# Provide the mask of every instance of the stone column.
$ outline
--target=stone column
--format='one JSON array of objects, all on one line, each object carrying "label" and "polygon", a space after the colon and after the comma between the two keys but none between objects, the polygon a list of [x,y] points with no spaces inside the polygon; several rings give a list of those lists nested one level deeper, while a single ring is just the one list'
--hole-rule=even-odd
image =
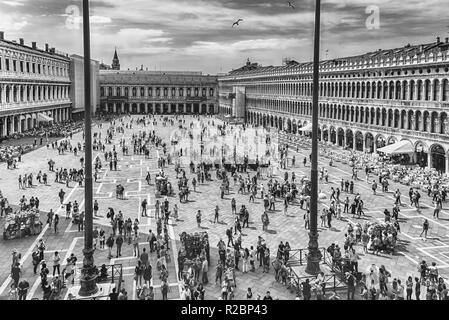
[{"label": "stone column", "polygon": [[113,103],[113,113],[116,113],[117,111],[117,104],[115,103]]},{"label": "stone column", "polygon": [[6,103],[6,85],[2,84],[1,85],[1,101],[2,103]]},{"label": "stone column", "polygon": [[27,115],[23,116],[25,117],[24,121],[24,125],[22,129],[24,130],[22,131],[27,131],[28,129],[28,122]]},{"label": "stone column", "polygon": [[449,158],[448,154],[445,154],[445,172],[448,173],[449,167]]},{"label": "stone column", "polygon": [[2,136],[5,137],[7,136],[7,117],[3,117],[2,119],[3,123],[3,129]]},{"label": "stone column", "polygon": [[[444,91],[444,79],[439,79],[440,88],[439,93],[438,101],[442,102],[444,97],[443,95]],[[449,169],[446,165],[446,170],[448,170]],[[446,155],[446,160],[447,162],[448,158]]]},{"label": "stone column", "polygon": [[429,149],[427,154],[428,158],[428,168],[431,169],[432,167],[432,161],[431,150]]},{"label": "stone column", "polygon": [[21,116],[19,116],[21,115],[17,116],[18,123],[17,130],[18,128],[17,132],[20,133],[22,132],[21,120]]}]

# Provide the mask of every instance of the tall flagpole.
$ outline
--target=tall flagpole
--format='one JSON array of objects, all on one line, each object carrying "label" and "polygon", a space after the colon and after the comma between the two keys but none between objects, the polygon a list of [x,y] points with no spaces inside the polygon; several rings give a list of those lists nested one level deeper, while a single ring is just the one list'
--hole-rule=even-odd
[{"label": "tall flagpole", "polygon": [[89,0],[83,0],[83,31],[84,53],[84,66],[85,122],[84,128],[85,142],[85,221],[84,244],[83,255],[84,253],[83,266],[80,281],[81,287],[78,294],[81,296],[88,296],[96,293],[98,289],[96,282],[97,275],[93,256],[95,249],[93,246],[93,207],[92,164],[92,135],[91,130],[92,126],[91,111],[91,70],[90,47],[90,32],[89,9]]},{"label": "tall flagpole", "polygon": [[319,107],[318,103],[319,95],[319,64],[320,56],[319,52],[320,48],[320,20],[321,0],[316,0],[315,17],[314,49],[313,72],[313,89],[312,112],[312,146],[311,169],[311,187],[310,210],[310,226],[308,250],[306,272],[310,274],[316,274],[320,272],[320,268],[319,264],[321,259],[321,253],[318,247],[318,232],[317,228],[318,206],[318,117]]}]

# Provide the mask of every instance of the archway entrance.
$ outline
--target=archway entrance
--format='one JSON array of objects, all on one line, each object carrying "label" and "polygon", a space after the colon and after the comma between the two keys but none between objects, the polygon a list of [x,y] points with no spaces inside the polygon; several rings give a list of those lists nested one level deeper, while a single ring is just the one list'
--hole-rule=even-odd
[{"label": "archway entrance", "polygon": [[364,143],[363,135],[359,130],[357,133],[356,131],[355,138],[356,150],[359,151],[363,151],[363,147]]},{"label": "archway entrance", "polygon": [[323,128],[323,140],[327,142],[329,139],[329,130],[327,128]]},{"label": "archway entrance", "polygon": [[330,139],[331,143],[335,144],[337,140],[336,141],[337,137],[336,131],[334,127],[331,127],[330,130]]},{"label": "archway entrance", "polygon": [[376,147],[377,151],[378,149],[383,147],[386,146],[386,140],[384,136],[382,135],[378,135],[376,139]]},{"label": "archway entrance", "polygon": [[338,146],[342,147],[346,147],[344,145],[344,140],[345,134],[343,129],[341,128],[338,129],[337,138],[337,142]]},{"label": "archway entrance", "polygon": [[345,147],[352,149],[353,147],[354,139],[353,132],[351,130],[347,130],[346,135],[346,145]]},{"label": "archway entrance", "polygon": [[367,133],[365,138],[365,142],[366,150],[368,150],[368,152],[373,153],[374,151],[374,138],[372,134],[371,133]]},{"label": "archway entrance", "polygon": [[443,147],[440,145],[436,144],[432,146],[430,150],[431,154],[431,167],[436,169],[436,170],[441,172],[445,172],[445,153]]},{"label": "archway entrance", "polygon": [[424,144],[423,143],[419,141],[416,145],[415,150],[415,161],[418,166],[423,167],[427,167],[428,165],[428,154]]}]

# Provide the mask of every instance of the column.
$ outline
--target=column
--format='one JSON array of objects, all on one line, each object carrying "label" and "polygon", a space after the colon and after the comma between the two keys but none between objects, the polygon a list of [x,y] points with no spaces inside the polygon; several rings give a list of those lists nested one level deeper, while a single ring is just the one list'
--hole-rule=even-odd
[{"label": "column", "polygon": [[2,84],[1,87],[1,101],[2,103],[6,103],[6,85]]},{"label": "column", "polygon": [[376,154],[377,152],[377,146],[376,141],[374,141],[373,146],[373,153]]},{"label": "column", "polygon": [[21,115],[17,116],[18,122],[18,129],[17,127],[18,131],[16,132],[21,133],[22,131],[21,120],[21,116],[19,116]]},{"label": "column", "polygon": [[428,168],[431,169],[432,167],[432,162],[431,164],[432,160],[431,162],[432,158],[431,155],[431,151],[429,148],[428,152],[427,157],[428,155]]},{"label": "column", "polygon": [[145,103],[145,114],[148,114],[148,103]]},{"label": "column", "polygon": [[10,122],[10,134],[15,133],[14,120],[14,116],[9,116]]},{"label": "column", "polygon": [[449,167],[449,157],[446,153],[445,155],[445,172],[448,173]]},{"label": "column", "polygon": [[168,113],[171,113],[172,111],[172,104],[170,103],[168,103]]},{"label": "column", "polygon": [[2,120],[4,125],[3,126],[3,131],[2,136],[5,137],[7,136],[7,117],[3,117],[3,119]]},{"label": "column", "polygon": [[117,104],[115,103],[113,103],[113,113],[116,113],[117,111]]},{"label": "column", "polygon": [[[443,102],[444,85],[444,81],[443,80],[445,79],[439,79],[439,83],[440,85],[438,101]],[[448,161],[448,157],[446,155],[446,161]],[[448,169],[447,165],[446,167],[446,171]]]}]

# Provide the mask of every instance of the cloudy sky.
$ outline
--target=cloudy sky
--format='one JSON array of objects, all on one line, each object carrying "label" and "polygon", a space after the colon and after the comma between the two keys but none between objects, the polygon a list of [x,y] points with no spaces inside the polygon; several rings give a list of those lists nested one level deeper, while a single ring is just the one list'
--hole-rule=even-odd
[{"label": "cloudy sky", "polygon": [[[264,65],[281,65],[283,57],[289,57],[301,62],[311,61],[312,53],[314,10],[314,0],[292,0],[296,9],[289,7],[286,1],[280,0],[91,0],[91,32],[92,58],[110,64],[116,46],[123,70],[142,65],[150,70],[193,70],[211,74],[230,71],[243,65],[247,58]],[[449,0],[322,0],[322,33],[321,50],[323,59],[354,55],[381,48],[391,48],[404,45],[433,42],[438,35],[442,38],[449,37],[449,19],[444,18],[449,9]],[[24,38],[27,45],[35,40],[42,49],[47,42],[58,50],[70,53],[82,54],[82,37],[81,0],[0,0],[0,30],[4,31],[6,40]],[[239,26],[232,28],[232,23],[239,18],[243,19]]]}]

